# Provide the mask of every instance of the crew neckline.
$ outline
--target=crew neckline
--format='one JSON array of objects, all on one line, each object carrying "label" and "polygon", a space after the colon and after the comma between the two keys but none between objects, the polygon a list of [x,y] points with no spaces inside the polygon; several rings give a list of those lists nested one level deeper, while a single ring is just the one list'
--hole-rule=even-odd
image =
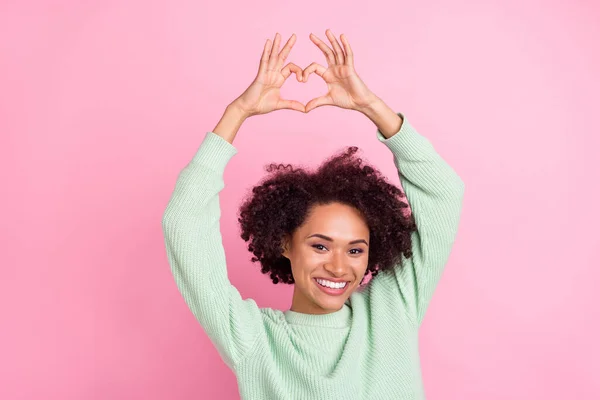
[{"label": "crew neckline", "polygon": [[306,325],[318,327],[341,328],[349,327],[352,317],[352,311],[350,306],[346,303],[344,303],[341,309],[337,311],[325,314],[309,314],[297,312],[290,310],[283,311],[286,320],[289,324],[302,325]]}]

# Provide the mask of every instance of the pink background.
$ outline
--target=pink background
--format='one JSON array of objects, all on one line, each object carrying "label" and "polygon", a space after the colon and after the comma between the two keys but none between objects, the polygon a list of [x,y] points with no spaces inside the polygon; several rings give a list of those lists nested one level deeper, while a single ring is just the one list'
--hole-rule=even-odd
[{"label": "pink background", "polygon": [[[307,37],[312,32],[326,41],[325,29],[346,34],[354,50],[357,71],[369,87],[396,111],[402,111],[464,179],[466,186],[464,210],[454,251],[420,333],[424,381],[428,399],[600,399],[600,295],[599,214],[600,187],[598,99],[600,62],[598,48],[600,7],[592,2],[491,1],[481,2],[379,2],[357,5],[346,2],[239,2],[145,1],[30,2],[4,1],[0,7],[0,112],[2,204],[0,310],[0,399],[236,399],[237,383],[180,297],[167,263],[160,221],[178,173],[193,156],[206,131],[212,130],[225,109],[254,79],[265,40],[280,32],[285,40],[294,32],[299,38],[288,59],[304,68],[314,61],[326,66],[325,57]],[[264,175],[263,166],[271,161],[314,165],[345,145],[358,145],[366,158],[398,183],[390,152],[375,138],[375,126],[360,113],[325,106],[306,115],[286,110],[249,119],[234,142],[239,152],[227,167],[222,201],[222,226],[230,278],[245,297],[254,297],[260,306],[288,309],[293,287],[276,286],[253,264],[238,231],[235,213],[244,193]],[[324,92],[325,84],[314,74],[306,85],[289,79],[282,94],[305,102]]]}]

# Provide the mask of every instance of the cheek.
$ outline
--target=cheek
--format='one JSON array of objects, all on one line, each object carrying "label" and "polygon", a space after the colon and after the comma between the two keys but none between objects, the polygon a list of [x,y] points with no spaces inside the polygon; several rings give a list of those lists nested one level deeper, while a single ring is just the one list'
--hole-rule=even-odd
[{"label": "cheek", "polygon": [[307,251],[296,254],[292,261],[292,272],[295,281],[301,281],[303,282],[309,279],[314,272],[316,270],[322,265],[325,259],[322,255],[320,255],[313,251]]},{"label": "cheek", "polygon": [[317,264],[311,254],[300,253],[295,255],[295,257],[291,260],[292,268],[292,272],[294,276],[300,278],[300,276],[305,275],[313,270],[315,265],[319,265]]},{"label": "cheek", "polygon": [[306,248],[296,254],[295,260],[299,265],[308,266],[312,266],[317,265],[322,262],[326,258],[321,254],[319,254],[312,249]]},{"label": "cheek", "polygon": [[353,269],[356,276],[362,278],[365,273],[366,273],[368,265],[368,259],[365,255],[364,259],[362,256],[361,258],[356,260],[356,261],[353,265]]}]

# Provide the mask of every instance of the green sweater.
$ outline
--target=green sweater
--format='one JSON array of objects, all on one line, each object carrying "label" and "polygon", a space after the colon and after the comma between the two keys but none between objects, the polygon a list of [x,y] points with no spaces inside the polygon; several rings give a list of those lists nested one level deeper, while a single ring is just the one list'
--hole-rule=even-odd
[{"label": "green sweater", "polygon": [[329,314],[316,315],[258,307],[254,299],[244,299],[228,279],[227,266],[220,229],[219,193],[224,187],[223,173],[228,162],[237,152],[237,148],[213,132],[207,132],[195,155],[179,174],[162,222],[168,259],[176,283],[186,302],[225,362],[236,375],[241,399],[328,399],[424,399],[418,344],[418,329],[449,256],[458,228],[464,189],[462,180],[434,149],[429,140],[417,133],[401,113],[404,120],[399,131],[387,140],[378,129],[375,135],[391,152],[417,225],[417,232],[413,233],[413,257],[404,261],[404,266],[375,276],[363,289],[355,291],[340,310]]}]

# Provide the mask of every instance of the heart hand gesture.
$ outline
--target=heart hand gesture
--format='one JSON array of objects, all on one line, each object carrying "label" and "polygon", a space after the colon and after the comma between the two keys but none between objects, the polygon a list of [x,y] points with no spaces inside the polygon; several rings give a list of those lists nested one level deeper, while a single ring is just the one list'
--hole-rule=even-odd
[{"label": "heart hand gesture", "polygon": [[[275,110],[289,109],[306,113],[320,106],[329,105],[361,112],[374,122],[382,132],[397,132],[402,122],[396,113],[372,92],[366,86],[354,69],[353,52],[344,34],[341,35],[344,51],[332,32],[328,29],[326,33],[333,47],[333,50],[313,34],[309,37],[324,53],[328,62],[327,68],[313,62],[304,70],[292,62],[282,67],[296,40],[295,34],[290,37],[283,49],[279,53],[280,35],[276,33],[273,45],[269,39],[265,44],[257,75],[249,87],[227,107],[226,111],[213,131],[232,143],[243,121],[250,116],[268,113]],[[327,83],[329,91],[326,95],[312,99],[305,105],[295,100],[286,100],[281,98],[280,89],[291,74],[295,73],[299,82],[307,82],[309,75],[314,72]]]},{"label": "heart hand gesture", "polygon": [[[367,87],[355,71],[352,51],[345,35],[341,35],[344,51],[329,28],[326,32],[334,50],[314,35],[310,34],[310,39],[322,50],[328,61],[327,69],[314,61],[304,70],[292,62],[282,67],[296,40],[295,33],[290,37],[283,49],[279,52],[281,37],[277,32],[273,43],[268,39],[264,48],[256,78],[248,88],[234,101],[234,105],[239,109],[244,117],[268,113],[275,110],[290,109],[306,113],[315,108],[326,105],[330,105],[362,112],[379,99]],[[327,83],[329,91],[326,95],[312,99],[305,105],[295,100],[285,100],[280,97],[280,88],[292,73],[295,73],[299,82],[307,82],[310,74],[315,73],[321,77]]]},{"label": "heart hand gesture", "polygon": [[333,34],[328,28],[326,34],[334,49],[333,50],[317,37],[311,33],[310,39],[320,48],[327,58],[328,67],[326,68],[314,62],[303,71],[303,82],[307,82],[309,75],[314,72],[321,77],[327,83],[329,91],[326,95],[313,99],[306,104],[304,112],[308,112],[315,108],[326,105],[331,105],[346,109],[361,111],[374,102],[377,98],[367,87],[357,74],[354,68],[353,53],[351,48],[344,34],[340,35],[344,48],[344,52]]}]

